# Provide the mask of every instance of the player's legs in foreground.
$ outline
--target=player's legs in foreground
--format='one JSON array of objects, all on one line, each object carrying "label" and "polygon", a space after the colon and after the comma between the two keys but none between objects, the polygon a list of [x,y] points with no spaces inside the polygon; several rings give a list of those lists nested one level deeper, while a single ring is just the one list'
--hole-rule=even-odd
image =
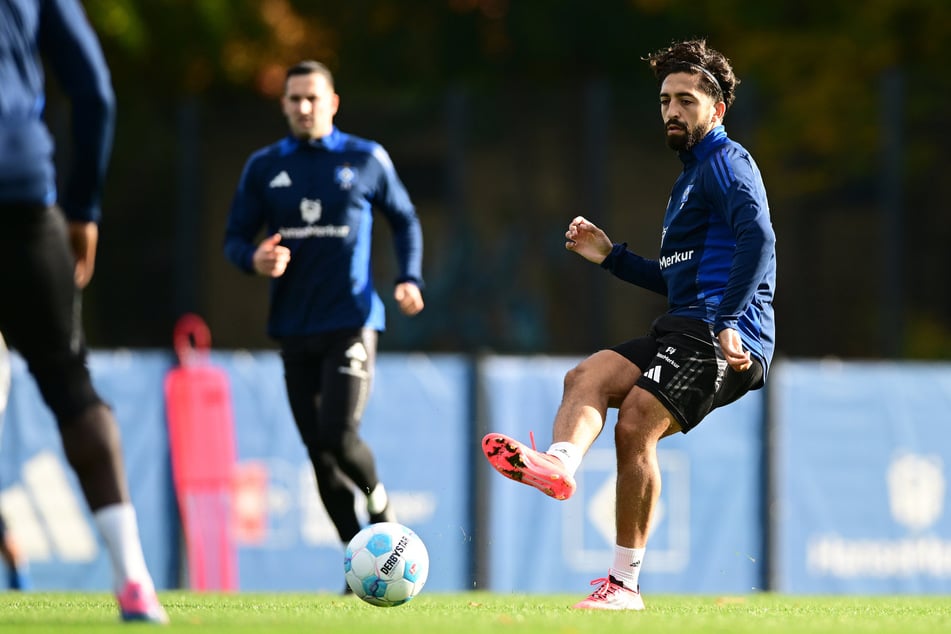
[{"label": "player's legs in foreground", "polygon": [[553,443],[546,453],[540,452],[502,434],[490,433],[482,439],[482,449],[491,465],[504,476],[538,489],[547,495],[563,501],[575,492],[574,476],[583,456],[602,430],[608,407],[618,407],[641,373],[635,365],[614,351],[602,350],[590,356],[566,374],[563,395],[553,426]]},{"label": "player's legs in foreground", "polygon": [[108,407],[100,403],[91,406],[70,423],[61,428],[64,451],[77,476],[111,560],[121,618],[126,621],[168,622],[168,618],[157,597],[152,579],[145,562],[139,535],[136,515],[128,494],[117,425]]},{"label": "player's legs in foreground", "polygon": [[639,387],[635,387],[621,406],[615,437],[617,458],[616,515],[616,540],[615,557],[607,578],[595,580],[599,587],[588,597],[574,606],[579,609],[642,610],[644,605],[639,589],[638,579],[652,514],[660,494],[661,479],[656,450],[657,442],[663,437],[679,431],[679,425],[654,396]]},{"label": "player's legs in foreground", "polygon": [[111,559],[115,575],[115,587],[123,619],[165,622],[167,617],[156,599],[152,580],[144,561],[135,514],[127,491],[118,428],[112,415],[93,388],[87,367],[74,276],[74,260],[68,238],[65,219],[56,208],[28,206],[0,215],[5,223],[0,234],[0,270],[22,271],[20,275],[0,276],[0,297],[18,300],[0,302],[0,328],[27,363],[45,401],[55,416],[60,431],[64,453],[75,473]]}]

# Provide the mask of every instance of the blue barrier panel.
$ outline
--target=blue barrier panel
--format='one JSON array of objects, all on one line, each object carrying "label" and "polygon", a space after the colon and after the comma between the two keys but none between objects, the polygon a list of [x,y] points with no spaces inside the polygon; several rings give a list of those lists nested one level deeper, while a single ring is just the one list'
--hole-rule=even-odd
[{"label": "blue barrier panel", "polygon": [[951,365],[912,363],[895,364],[800,361],[783,363],[772,376],[776,442],[777,503],[774,518],[777,539],[775,585],[778,591],[812,594],[839,593],[883,594],[951,592],[951,515],[948,511],[947,465],[951,462],[951,430],[946,423],[951,406]]},{"label": "blue barrier panel", "polygon": [[[0,505],[31,562],[31,575],[37,590],[111,590],[112,578],[111,568],[72,470],[66,462],[53,416],[45,405],[21,357],[13,353],[11,357],[11,395],[0,441]],[[137,511],[140,533],[147,562],[158,588],[178,587],[180,557],[177,540],[178,518],[172,487],[161,382],[171,363],[169,355],[155,352],[93,352],[88,360],[94,383],[105,401],[112,406],[119,424],[131,497]]]},{"label": "blue barrier panel", "polygon": [[[342,548],[318,498],[313,473],[288,409],[281,362],[276,353],[213,352],[210,360],[228,372],[234,408],[239,464],[235,501],[241,590],[324,590],[338,592],[343,589]],[[377,380],[364,417],[364,435],[377,454],[379,469],[402,521],[416,530],[426,543],[433,560],[427,590],[458,590],[468,587],[472,552],[469,489],[471,418],[469,393],[471,366],[463,356],[381,355],[377,365]],[[64,459],[52,416],[43,404],[22,360],[13,354],[10,403],[0,451],[0,502],[31,559],[37,589],[109,589],[110,570],[74,477]],[[169,353],[92,353],[89,364],[97,387],[114,408],[120,425],[132,498],[136,506],[146,558],[159,589],[180,586],[180,527],[171,479],[162,383],[173,362]]]},{"label": "blue barrier panel", "polygon": [[[763,393],[755,392],[714,413],[688,435],[677,435],[662,441],[658,452],[664,484],[641,577],[644,592],[745,592],[762,587],[763,570],[761,506],[763,487],[761,478]],[[484,465],[480,475],[489,478],[489,590],[513,592],[569,592],[585,595],[590,579],[605,576],[613,558],[615,460],[613,434],[617,411],[610,411],[604,431],[589,451],[576,477],[579,489],[571,499],[559,503],[530,488],[510,482]],[[561,399],[563,377],[580,359],[493,357],[480,364],[488,430],[502,432],[527,442],[533,429],[539,449],[546,449],[551,440],[551,423]]]},{"label": "blue barrier panel", "polygon": [[[378,356],[376,378],[363,421],[362,433],[377,456],[379,472],[395,505],[398,519],[415,530],[425,542],[432,558],[427,591],[457,591],[467,587],[471,555],[469,494],[470,446],[469,362],[463,357],[383,354]],[[343,547],[318,497],[312,469],[291,416],[284,385],[282,365],[278,353],[212,353],[212,361],[222,366],[230,376],[234,406],[239,465],[237,494],[240,586],[243,590],[299,590],[340,592],[343,588]],[[357,504],[358,513],[366,519],[365,504]]]}]

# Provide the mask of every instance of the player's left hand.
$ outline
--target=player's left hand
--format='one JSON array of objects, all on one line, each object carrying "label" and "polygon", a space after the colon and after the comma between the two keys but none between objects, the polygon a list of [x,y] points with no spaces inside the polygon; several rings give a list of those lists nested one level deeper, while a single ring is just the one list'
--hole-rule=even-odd
[{"label": "player's left hand", "polygon": [[84,289],[89,283],[93,277],[98,240],[98,225],[94,222],[70,221],[68,225],[69,239],[75,260],[74,279],[77,288]]},{"label": "player's left hand", "polygon": [[403,313],[409,316],[415,315],[422,311],[424,307],[424,303],[420,289],[414,282],[403,282],[396,285],[394,295],[394,297]]},{"label": "player's left hand", "polygon": [[717,335],[720,346],[726,361],[733,370],[739,372],[749,370],[752,364],[750,353],[744,350],[739,333],[733,329],[728,328],[723,330]]},{"label": "player's left hand", "polygon": [[565,235],[566,239],[565,247],[570,251],[577,253],[589,261],[600,265],[610,253],[613,245],[610,239],[603,230],[582,216],[576,216],[570,223]]}]

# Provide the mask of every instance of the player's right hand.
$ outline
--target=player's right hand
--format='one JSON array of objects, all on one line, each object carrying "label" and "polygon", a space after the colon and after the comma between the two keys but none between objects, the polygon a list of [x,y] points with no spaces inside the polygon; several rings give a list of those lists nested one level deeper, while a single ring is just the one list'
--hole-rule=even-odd
[{"label": "player's right hand", "polygon": [[400,309],[405,315],[412,316],[418,314],[424,307],[424,303],[420,289],[414,282],[403,282],[395,286],[394,297],[397,302]]},{"label": "player's right hand", "polygon": [[578,215],[571,222],[566,233],[566,249],[577,253],[586,259],[599,265],[610,254],[613,244],[604,231],[583,217]]},{"label": "player's right hand", "polygon": [[98,225],[94,222],[70,221],[68,225],[70,244],[75,258],[74,279],[77,288],[84,289],[91,281],[94,271],[98,240]]},{"label": "player's right hand", "polygon": [[738,331],[730,328],[726,328],[718,333],[718,340],[725,359],[731,368],[737,372],[742,372],[750,369],[752,364],[750,352],[743,349],[742,340]]},{"label": "player's right hand", "polygon": [[280,232],[275,234],[262,240],[255,252],[253,256],[253,264],[256,271],[262,275],[274,278],[279,277],[284,274],[290,259],[290,250],[286,247],[279,245],[281,238]]}]

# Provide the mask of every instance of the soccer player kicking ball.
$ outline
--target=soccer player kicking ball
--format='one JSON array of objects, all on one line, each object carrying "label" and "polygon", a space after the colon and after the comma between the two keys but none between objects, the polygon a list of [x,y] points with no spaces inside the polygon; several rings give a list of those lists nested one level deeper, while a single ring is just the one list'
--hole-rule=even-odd
[{"label": "soccer player kicking ball", "polygon": [[553,443],[544,454],[496,432],[483,437],[483,451],[493,467],[508,478],[534,487],[562,501],[575,492],[574,476],[583,457],[604,426],[608,407],[619,408],[615,437],[617,468],[615,555],[606,578],[593,582],[600,587],[573,607],[583,609],[640,610],[644,608],[638,581],[652,517],[662,487],[656,449],[659,440],[676,432],[689,433],[709,412],[763,386],[774,346],[775,237],[770,220],[766,194],[758,168],[749,153],[726,135],[722,122],[739,83],[728,60],[701,40],[679,42],[646,58],[660,85],[660,110],[668,147],[677,152],[685,167],[674,185],[664,217],[659,258],[648,260],[611,241],[602,229],[580,215],[572,220],[566,233],[566,248],[635,285],[668,296],[669,310],[655,320],[646,335],[594,353],[566,374],[563,398],[553,424]]}]

